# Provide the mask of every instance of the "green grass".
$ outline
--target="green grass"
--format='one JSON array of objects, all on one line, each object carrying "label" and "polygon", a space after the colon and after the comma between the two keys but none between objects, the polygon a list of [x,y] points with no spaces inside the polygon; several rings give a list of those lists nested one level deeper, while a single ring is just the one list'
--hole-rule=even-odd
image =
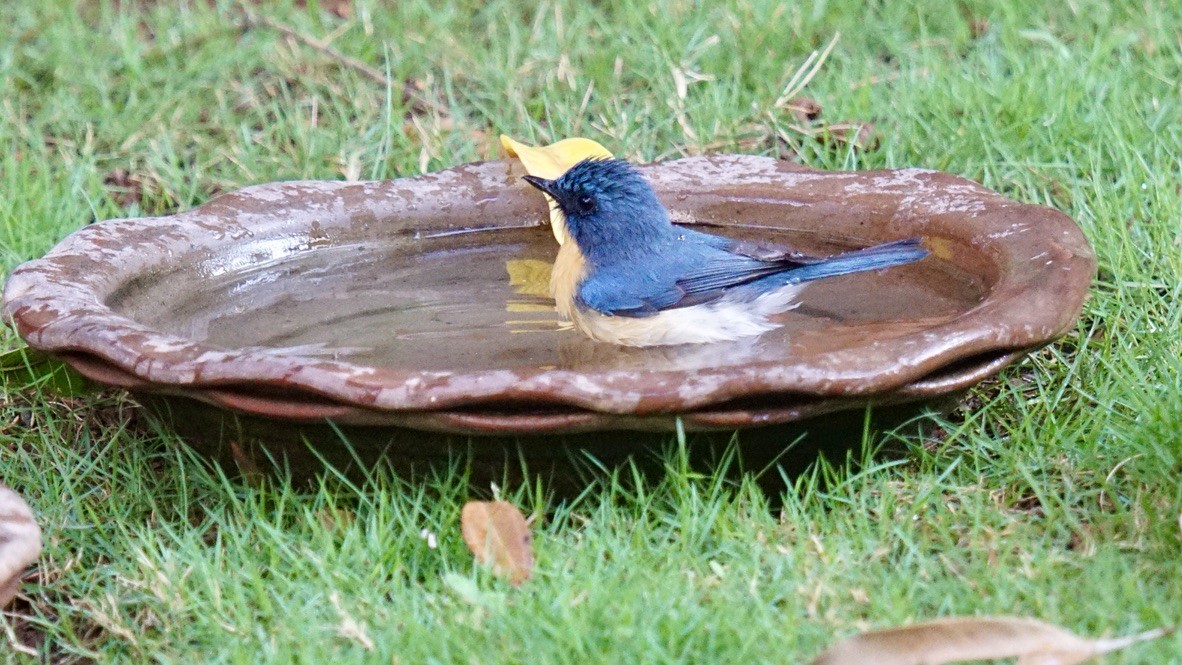
[{"label": "green grass", "polygon": [[[5,379],[0,429],[0,477],[30,501],[45,530],[45,552],[12,624],[19,639],[49,659],[269,662],[799,662],[855,630],[955,614],[1012,613],[1042,618],[1082,633],[1116,635],[1182,622],[1182,17],[1172,2],[836,2],[727,4],[542,2],[527,9],[507,0],[454,3],[354,1],[350,18],[280,2],[267,14],[389,74],[392,86],[379,85],[268,28],[241,29],[229,2],[0,2],[0,268],[5,274],[92,219],[165,213],[198,205],[218,192],[276,179],[405,176],[480,158],[499,131],[538,142],[581,133],[639,161],[710,151],[797,152],[804,163],[823,168],[930,167],[964,175],[1019,200],[1058,207],[1077,220],[1099,254],[1099,274],[1079,325],[1065,338],[977,391],[934,440],[902,436],[906,454],[892,463],[871,460],[879,435],[862,443],[864,464],[814,467],[781,496],[764,496],[752,480],[687,469],[675,446],[666,455],[667,473],[640,484],[603,474],[578,499],[558,500],[542,486],[506,487],[506,496],[538,514],[536,578],[515,590],[474,566],[460,539],[457,515],[468,493],[462,460],[449,472],[409,482],[381,474],[361,488],[330,477],[311,491],[226,479],[143,422],[130,399],[110,392],[66,399],[16,373]],[[871,120],[881,131],[878,149],[860,152],[802,137],[772,105],[796,68],[840,32],[840,41],[803,94],[819,100],[828,120]],[[1109,657],[1111,663],[1182,663],[1182,635]],[[449,111],[449,124],[430,111],[411,122],[400,89],[410,79]],[[702,74],[680,99],[672,69]],[[438,548],[429,548],[421,529],[438,534]],[[21,345],[7,330],[0,351]]]}]

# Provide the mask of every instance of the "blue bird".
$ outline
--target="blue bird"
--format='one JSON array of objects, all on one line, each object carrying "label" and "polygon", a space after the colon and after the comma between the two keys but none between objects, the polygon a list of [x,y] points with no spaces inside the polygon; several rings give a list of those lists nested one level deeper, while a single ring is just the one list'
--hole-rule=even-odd
[{"label": "blue bird", "polygon": [[553,270],[550,287],[560,313],[588,336],[598,341],[637,347],[727,341],[761,334],[778,326],[768,317],[792,308],[801,284],[824,278],[912,263],[928,255],[917,237],[823,258],[754,252],[740,242],[674,225],[646,179],[629,163],[619,159],[592,159],[581,161],[553,181],[528,175],[523,179],[552,197],[565,215],[569,240],[561,245]]}]

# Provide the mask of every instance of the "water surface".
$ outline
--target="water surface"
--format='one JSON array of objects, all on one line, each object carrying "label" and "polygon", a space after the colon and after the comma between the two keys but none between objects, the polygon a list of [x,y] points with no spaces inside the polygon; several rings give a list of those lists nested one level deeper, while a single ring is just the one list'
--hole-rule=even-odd
[{"label": "water surface", "polygon": [[[335,359],[373,366],[456,371],[530,367],[687,369],[785,358],[786,354],[864,344],[876,337],[904,335],[948,320],[979,303],[986,287],[975,277],[933,256],[913,265],[831,279],[810,285],[801,295],[801,306],[776,318],[784,326],[752,340],[704,346],[627,349],[592,342],[562,323],[545,293],[545,272],[557,249],[548,228],[490,230],[437,237],[399,237],[342,245],[302,238],[277,238],[241,244],[227,255],[196,257],[173,270],[146,275],[131,282],[109,299],[114,308],[152,327],[223,349],[257,347],[284,354]],[[712,228],[708,230],[810,249],[840,250],[835,242],[766,230]]]}]

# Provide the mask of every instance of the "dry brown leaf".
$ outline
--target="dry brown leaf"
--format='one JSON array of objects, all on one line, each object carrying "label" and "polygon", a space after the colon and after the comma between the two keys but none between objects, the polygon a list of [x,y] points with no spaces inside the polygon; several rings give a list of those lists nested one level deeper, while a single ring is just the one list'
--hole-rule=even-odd
[{"label": "dry brown leaf", "polygon": [[819,120],[822,112],[822,107],[815,99],[802,97],[794,99],[788,102],[784,108],[788,110],[793,116],[797,123],[804,124],[812,123]]},{"label": "dry brown leaf", "polygon": [[111,199],[123,207],[128,207],[134,204],[142,205],[145,195],[144,180],[138,175],[130,173],[126,168],[117,167],[104,176],[103,184],[107,186]]},{"label": "dry brown leaf", "polygon": [[491,566],[495,575],[507,578],[512,585],[519,585],[530,577],[534,561],[531,545],[531,535],[526,519],[516,507],[505,501],[484,502],[480,501],[470,501],[463,506],[461,518],[461,528],[464,541],[479,563]]},{"label": "dry brown leaf", "polygon": [[839,122],[830,124],[826,129],[827,136],[835,143],[841,145],[852,145],[855,149],[860,151],[875,150],[879,144],[876,128],[871,122]]},{"label": "dry brown leaf", "polygon": [[915,624],[910,626],[872,631],[848,638],[830,647],[813,661],[812,665],[936,665],[975,660],[1018,658],[1017,665],[1074,665],[1141,641],[1153,639],[1169,634],[1173,629],[1159,629],[1124,638],[1090,640],[1079,637],[1059,627],[1032,619],[1013,617],[986,617],[982,618],[950,618]]},{"label": "dry brown leaf", "polygon": [[27,504],[12,490],[0,484],[0,608],[5,607],[15,596],[19,588],[21,578],[26,567],[37,559],[41,550],[41,533]]}]

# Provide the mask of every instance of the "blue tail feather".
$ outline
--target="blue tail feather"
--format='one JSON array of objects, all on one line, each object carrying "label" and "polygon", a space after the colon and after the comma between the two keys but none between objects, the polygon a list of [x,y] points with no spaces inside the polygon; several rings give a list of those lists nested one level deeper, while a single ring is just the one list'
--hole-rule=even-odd
[{"label": "blue tail feather", "polygon": [[791,284],[797,284],[835,276],[882,269],[911,263],[927,257],[930,252],[921,246],[921,238],[910,238],[837,255],[813,264],[806,265],[760,279],[751,284],[765,289]]}]

